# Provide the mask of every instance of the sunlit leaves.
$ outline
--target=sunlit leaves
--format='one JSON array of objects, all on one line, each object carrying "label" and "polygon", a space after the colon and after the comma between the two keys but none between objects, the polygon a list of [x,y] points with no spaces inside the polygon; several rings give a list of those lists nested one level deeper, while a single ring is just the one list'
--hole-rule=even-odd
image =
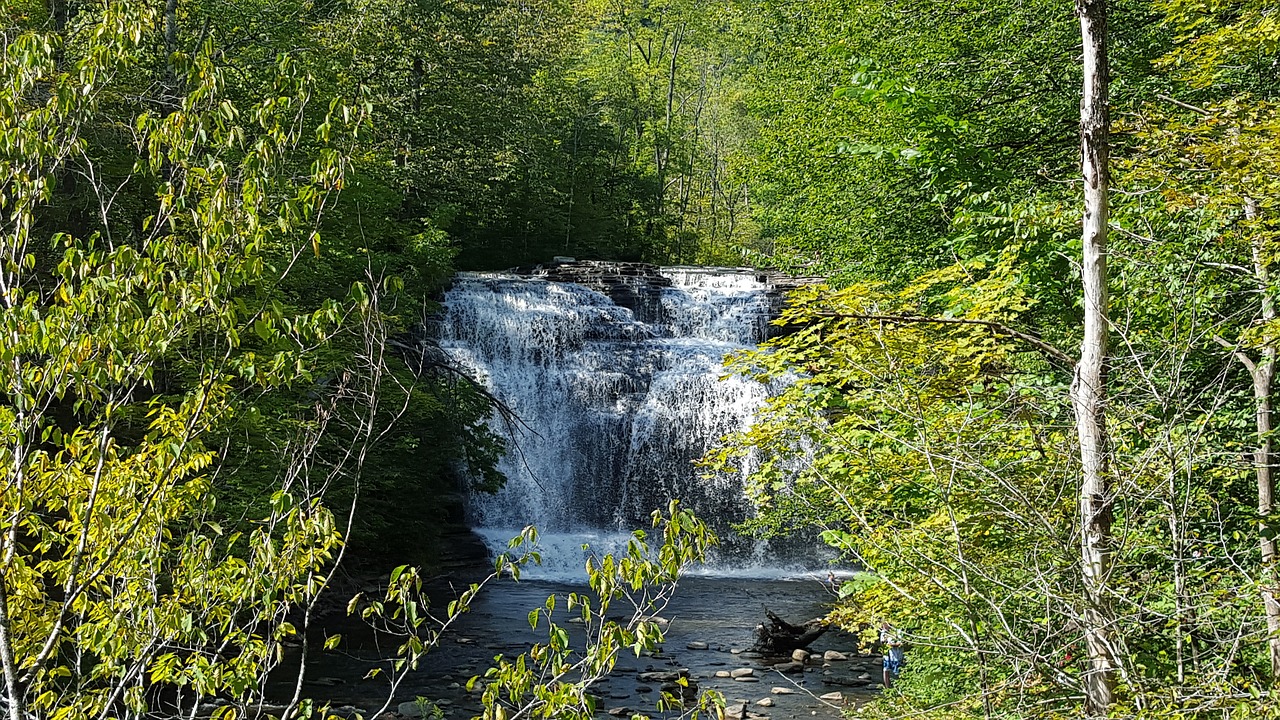
[{"label": "sunlit leaves", "polygon": [[[146,684],[246,700],[259,691],[262,675],[280,660],[281,642],[296,632],[283,615],[316,595],[340,539],[333,517],[305,487],[278,489],[264,513],[230,535],[208,518],[216,511],[212,486],[222,453],[207,444],[236,416],[253,414],[244,390],[267,392],[307,379],[311,352],[335,332],[345,313],[336,302],[299,312],[269,296],[284,271],[274,261],[304,241],[341,183],[347,161],[341,151],[310,146],[312,80],[298,64],[281,55],[271,72],[277,93],[250,104],[228,92],[226,58],[210,38],[160,72],[164,79],[151,86],[150,46],[163,3],[118,1],[85,8],[64,29],[42,21],[15,28],[0,63],[0,231],[0,393],[0,575],[6,597],[5,638],[22,685],[7,698],[42,716],[83,718],[121,706],[137,716],[152,711]],[[328,138],[348,137],[367,119],[365,111],[333,106]],[[130,100],[162,86],[170,93],[165,105]],[[83,217],[66,211],[76,197],[97,206]],[[140,161],[121,163],[119,153],[132,146]]]}]

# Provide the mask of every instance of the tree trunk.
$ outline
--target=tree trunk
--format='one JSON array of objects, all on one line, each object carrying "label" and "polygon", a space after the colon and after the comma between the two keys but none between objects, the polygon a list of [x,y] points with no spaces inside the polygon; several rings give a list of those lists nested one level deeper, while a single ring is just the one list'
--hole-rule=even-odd
[{"label": "tree trunk", "polygon": [[1076,0],[1083,42],[1083,90],[1081,102],[1081,142],[1085,197],[1081,275],[1084,306],[1084,330],[1080,356],[1070,389],[1081,453],[1082,474],[1080,492],[1082,577],[1086,600],[1081,617],[1089,663],[1084,680],[1087,713],[1092,716],[1105,715],[1113,702],[1117,665],[1115,647],[1112,636],[1112,614],[1107,596],[1111,559],[1113,501],[1107,456],[1105,367],[1108,353],[1108,300],[1106,260],[1109,211],[1109,141],[1107,17],[1105,0]]},{"label": "tree trunk", "polygon": [[[1260,361],[1249,366],[1254,392],[1258,446],[1255,455],[1255,467],[1257,491],[1257,505],[1260,518],[1266,518],[1274,510],[1274,453],[1272,435],[1272,408],[1270,398],[1275,374],[1276,348],[1268,346],[1262,350]],[[1273,681],[1280,677],[1280,599],[1277,592],[1276,561],[1276,540],[1260,532],[1259,539],[1261,559],[1260,585],[1268,631],[1268,648]],[[1252,259],[1261,297],[1261,318],[1267,325],[1276,319],[1276,310],[1269,286],[1269,269],[1264,259],[1261,236],[1256,236],[1252,244]],[[1256,220],[1258,213],[1257,200],[1247,198],[1245,204],[1245,220]]]},{"label": "tree trunk", "polygon": [[4,585],[4,579],[0,576],[0,668],[3,672],[4,688],[4,696],[7,707],[6,720],[23,720],[25,712],[23,695],[17,679],[17,673],[10,632],[12,625],[7,602],[7,589]]}]

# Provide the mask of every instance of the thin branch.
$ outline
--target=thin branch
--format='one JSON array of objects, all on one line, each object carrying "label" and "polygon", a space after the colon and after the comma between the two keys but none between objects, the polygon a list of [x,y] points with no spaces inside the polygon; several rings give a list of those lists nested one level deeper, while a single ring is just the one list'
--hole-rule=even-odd
[{"label": "thin branch", "polygon": [[952,318],[912,315],[891,315],[848,313],[817,313],[822,317],[878,321],[902,324],[953,324],[972,325],[985,327],[1000,335],[1008,336],[1024,341],[1053,358],[1058,360],[1068,366],[1074,366],[1076,361],[1073,357],[1044,340],[1031,334],[1016,330],[1000,322],[962,318]]},{"label": "thin branch", "polygon": [[1214,335],[1212,339],[1217,343],[1228,350],[1244,365],[1251,375],[1255,372],[1256,365],[1253,360],[1236,346],[1218,335]]},{"label": "thin branch", "polygon": [[1156,94],[1155,97],[1166,102],[1168,102],[1184,109],[1192,111],[1204,116],[1208,116],[1212,114],[1211,112],[1202,108],[1183,102],[1162,94]]}]

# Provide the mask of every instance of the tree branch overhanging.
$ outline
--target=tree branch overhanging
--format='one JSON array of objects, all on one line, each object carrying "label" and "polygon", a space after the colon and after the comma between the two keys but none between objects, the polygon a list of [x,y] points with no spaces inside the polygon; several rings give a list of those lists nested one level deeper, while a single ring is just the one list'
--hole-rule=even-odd
[{"label": "tree branch overhanging", "polygon": [[1068,366],[1075,366],[1076,359],[1044,340],[1034,335],[1020,331],[998,322],[963,318],[951,318],[917,315],[875,314],[823,312],[818,314],[823,317],[888,322],[902,324],[949,324],[972,325],[986,327],[997,334],[1018,339],[1034,347],[1054,359]]}]

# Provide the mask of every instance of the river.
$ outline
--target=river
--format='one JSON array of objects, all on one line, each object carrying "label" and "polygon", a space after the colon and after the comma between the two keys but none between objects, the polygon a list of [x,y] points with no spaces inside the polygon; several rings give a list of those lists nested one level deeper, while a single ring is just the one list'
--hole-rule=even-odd
[{"label": "river", "polygon": [[[682,579],[670,604],[661,613],[668,621],[665,641],[659,653],[639,657],[624,651],[613,674],[591,689],[601,699],[600,711],[627,716],[634,712],[654,717],[675,717],[656,711],[657,683],[640,679],[642,673],[688,668],[690,679],[701,689],[722,692],[728,708],[739,711],[745,702],[750,717],[784,719],[840,716],[841,705],[863,701],[879,688],[879,655],[859,654],[855,637],[839,631],[830,631],[813,644],[814,655],[801,673],[784,674],[772,667],[782,659],[761,657],[751,652],[756,625],[765,621],[765,608],[796,624],[822,614],[833,597],[817,575],[787,579],[754,579],[695,576]],[[535,633],[526,622],[529,610],[545,603],[547,596],[585,591],[581,586],[542,580],[502,581],[486,588],[467,613],[395,690],[391,710],[420,697],[439,705],[445,718],[470,718],[480,713],[479,693],[466,691],[467,679],[484,673],[498,654],[513,657],[545,637],[545,624]],[[335,706],[351,705],[368,713],[384,705],[390,689],[385,676],[362,680],[363,675],[394,647],[394,642],[362,631],[349,618],[333,617],[321,628],[323,633],[344,633],[343,647],[316,657],[310,665],[308,694],[329,698]],[[746,681],[715,675],[749,667],[754,672]],[[821,659],[827,649],[843,653],[848,659],[825,662]],[[440,605],[449,592],[439,587],[434,594]],[[819,698],[832,692],[842,692],[841,700]]]}]

